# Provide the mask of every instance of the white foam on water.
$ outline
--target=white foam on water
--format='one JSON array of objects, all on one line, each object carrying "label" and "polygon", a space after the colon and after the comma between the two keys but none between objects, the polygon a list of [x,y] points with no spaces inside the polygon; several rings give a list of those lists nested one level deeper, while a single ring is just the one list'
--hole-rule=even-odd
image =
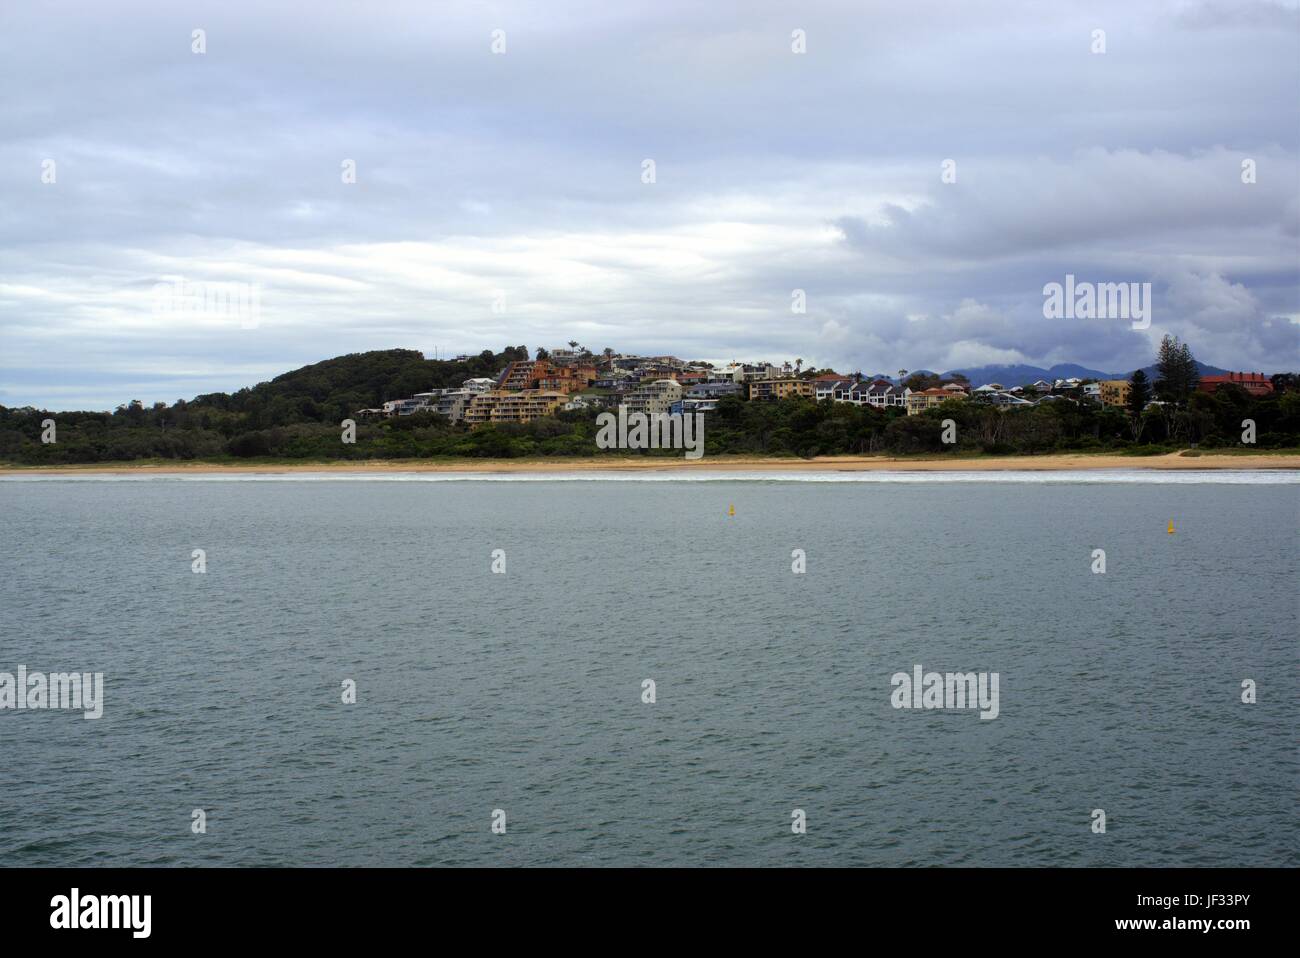
[{"label": "white foam on water", "polygon": [[511,473],[473,472],[355,472],[209,473],[197,474],[154,472],[135,474],[0,474],[0,481],[17,482],[755,482],[880,483],[1165,484],[1226,484],[1275,485],[1300,484],[1300,469],[1226,470],[1160,470],[1120,469],[1112,470],[898,471],[696,471],[662,470]]}]

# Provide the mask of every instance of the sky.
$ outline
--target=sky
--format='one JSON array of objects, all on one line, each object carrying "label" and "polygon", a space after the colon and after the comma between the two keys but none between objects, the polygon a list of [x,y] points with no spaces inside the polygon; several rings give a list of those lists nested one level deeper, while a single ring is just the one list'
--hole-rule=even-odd
[{"label": "sky", "polygon": [[[446,356],[514,345],[587,347],[715,361],[795,361],[845,372],[1071,362],[1110,372],[1147,365],[1164,333],[1180,336],[1201,360],[1231,370],[1300,370],[1300,7],[1286,2],[809,2],[360,2],[0,2],[0,405],[96,410],[234,390],[337,354],[400,347]],[[1142,330],[1125,318],[1046,318],[1043,287],[1068,276],[1090,283],[1151,283],[1151,325]],[[201,309],[183,308],[196,287],[210,292]],[[212,293],[247,298],[239,310]]]}]

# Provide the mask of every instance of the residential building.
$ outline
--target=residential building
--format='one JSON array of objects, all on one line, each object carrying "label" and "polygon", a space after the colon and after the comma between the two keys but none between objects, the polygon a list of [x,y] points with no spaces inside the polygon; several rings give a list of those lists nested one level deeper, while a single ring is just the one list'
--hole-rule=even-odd
[{"label": "residential building", "polygon": [[[924,390],[911,392],[906,398],[907,415],[918,415],[949,400],[962,400],[966,398],[964,393],[958,394],[939,388],[932,388]],[[1015,400],[1020,403],[1024,400]]]},{"label": "residential building", "polygon": [[410,415],[427,407],[426,401],[415,398],[400,399],[383,403],[383,412],[385,416],[403,416]]},{"label": "residential building", "polygon": [[726,396],[735,396],[744,397],[744,388],[741,384],[730,381],[712,381],[695,384],[689,387],[686,393],[686,398],[697,400],[716,400]]},{"label": "residential building", "polygon": [[799,396],[812,398],[814,394],[814,386],[811,381],[790,378],[786,379],[766,379],[750,381],[748,385],[748,397],[750,401],[761,400],[779,400],[794,396]]},{"label": "residential building", "polygon": [[781,374],[780,369],[774,365],[767,363],[747,364],[742,366],[740,377],[741,381],[748,383],[761,380],[774,379],[780,378]]},{"label": "residential building", "polygon": [[670,379],[680,382],[682,377],[687,374],[685,370],[675,366],[656,362],[643,364],[637,368],[636,373],[641,382],[649,382],[661,379]]},{"label": "residential building", "polygon": [[641,385],[626,395],[624,402],[629,412],[640,412],[650,415],[668,413],[672,404],[683,398],[683,391],[680,384],[672,380],[664,379]]},{"label": "residential building", "polygon": [[830,398],[835,402],[849,402],[853,400],[853,389],[857,384],[856,380],[848,379],[838,381],[833,387]]},{"label": "residential building", "polygon": [[670,407],[670,414],[675,415],[679,414],[688,415],[696,413],[709,413],[715,411],[718,403],[718,399],[704,398],[692,398],[688,397],[673,403]]},{"label": "residential building", "polygon": [[538,377],[531,380],[527,388],[566,393],[576,392],[587,387],[586,383],[571,376],[559,374]]},{"label": "residential building", "polygon": [[578,380],[585,385],[589,385],[595,382],[599,374],[597,366],[589,362],[583,362],[572,365],[569,369],[569,375]]},{"label": "residential building", "polygon": [[1025,406],[1036,405],[1032,401],[1019,397],[1009,391],[986,393],[980,399],[980,401],[991,405],[1003,407],[1012,406]]},{"label": "residential building", "polygon": [[1098,383],[1100,401],[1106,406],[1127,406],[1131,390],[1130,381],[1119,379],[1117,380],[1105,380]]},{"label": "residential building", "polygon": [[642,361],[646,364],[661,367],[673,369],[684,369],[687,365],[684,361],[675,356],[665,355],[664,356],[644,357]]},{"label": "residential building", "polygon": [[906,408],[907,398],[911,392],[909,388],[896,384],[884,379],[878,379],[871,382],[868,386],[865,397],[866,402],[873,407],[882,409],[891,407]]},{"label": "residential building", "polygon": [[554,368],[549,360],[535,360],[514,361],[508,365],[499,382],[499,388],[507,390],[520,390],[530,388],[532,383],[537,379],[554,375]]},{"label": "residential building", "polygon": [[446,389],[438,399],[433,410],[453,423],[462,421],[467,407],[473,397],[480,393],[466,388],[458,390]]},{"label": "residential building", "polygon": [[472,427],[487,423],[526,423],[552,414],[566,399],[566,394],[541,390],[526,389],[522,390],[495,390],[474,395],[465,411],[464,420]]},{"label": "residential building", "polygon": [[868,381],[855,381],[851,386],[848,392],[847,401],[856,405],[870,405],[870,401],[872,382]]},{"label": "residential building", "polygon": [[734,362],[713,369],[710,374],[710,379],[714,381],[722,381],[741,382],[743,371],[743,366]]},{"label": "residential building", "polygon": [[1221,375],[1210,375],[1201,377],[1197,387],[1199,391],[1212,393],[1217,391],[1221,386],[1229,384],[1238,386],[1252,396],[1263,396],[1271,394],[1274,390],[1272,381],[1262,373],[1250,372],[1229,372]]},{"label": "residential building", "polygon": [[834,377],[827,379],[820,377],[813,380],[813,398],[818,401],[827,400],[833,400],[836,390],[842,388],[847,389],[852,387],[852,381],[841,377]]}]

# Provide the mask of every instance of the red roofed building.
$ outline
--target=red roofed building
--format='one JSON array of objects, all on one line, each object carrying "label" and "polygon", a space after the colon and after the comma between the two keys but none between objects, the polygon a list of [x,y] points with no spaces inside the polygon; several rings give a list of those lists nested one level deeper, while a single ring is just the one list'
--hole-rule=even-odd
[{"label": "red roofed building", "polygon": [[1231,372],[1221,375],[1201,376],[1198,387],[1200,391],[1212,393],[1218,390],[1220,386],[1230,383],[1240,387],[1249,394],[1255,396],[1264,396],[1273,393],[1273,386],[1271,380],[1262,373],[1248,372]]}]

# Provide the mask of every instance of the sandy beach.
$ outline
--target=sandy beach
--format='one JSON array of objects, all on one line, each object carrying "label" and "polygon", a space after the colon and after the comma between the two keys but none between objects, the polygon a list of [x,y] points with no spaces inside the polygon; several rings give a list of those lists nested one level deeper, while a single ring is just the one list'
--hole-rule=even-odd
[{"label": "sandy beach", "polygon": [[391,472],[500,473],[654,472],[675,471],[772,471],[776,472],[895,471],[917,472],[964,471],[1168,470],[1211,470],[1300,469],[1300,454],[1261,454],[1242,455],[1206,454],[1195,456],[1174,453],[1157,456],[1126,456],[1110,454],[1079,454],[991,457],[932,457],[847,456],[788,459],[748,457],[707,457],[697,460],[639,457],[617,457],[511,460],[398,460],[309,462],[286,464],[254,464],[190,462],[97,464],[48,467],[0,465],[0,474],[107,474],[120,475],[144,473],[203,474],[240,473],[288,474],[298,472],[378,473]]}]

